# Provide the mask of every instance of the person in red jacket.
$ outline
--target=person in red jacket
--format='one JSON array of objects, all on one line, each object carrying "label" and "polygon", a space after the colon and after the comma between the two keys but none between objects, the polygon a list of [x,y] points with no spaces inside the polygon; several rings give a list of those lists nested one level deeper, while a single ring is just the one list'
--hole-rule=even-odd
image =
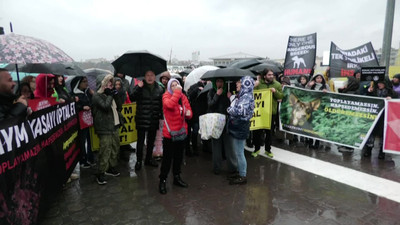
[{"label": "person in red jacket", "polygon": [[166,180],[173,160],[173,171],[174,179],[173,184],[182,187],[188,187],[188,184],[183,181],[180,176],[183,157],[184,144],[184,140],[174,141],[172,138],[170,131],[178,131],[184,128],[187,135],[187,124],[185,119],[191,119],[193,114],[187,97],[182,92],[182,87],[177,79],[170,79],[167,85],[167,90],[163,95],[162,99],[164,116],[163,137],[163,157],[160,174],[159,192],[162,194],[167,194],[166,184]]}]

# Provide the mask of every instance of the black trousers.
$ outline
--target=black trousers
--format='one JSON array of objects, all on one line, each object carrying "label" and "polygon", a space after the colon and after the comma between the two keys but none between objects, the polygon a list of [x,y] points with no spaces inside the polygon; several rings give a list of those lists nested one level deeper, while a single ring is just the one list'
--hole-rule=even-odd
[{"label": "black trousers", "polygon": [[147,134],[146,153],[146,162],[149,162],[152,158],[152,156],[154,145],[156,134],[157,129],[147,129],[149,130],[143,129],[138,129],[137,132],[137,138],[138,136],[137,145],[137,149],[136,153],[137,157],[137,162],[142,162],[143,158],[143,153],[144,141],[146,136],[146,132],[147,130]]},{"label": "black trousers", "polygon": [[160,174],[159,178],[163,180],[163,179],[167,179],[168,174],[170,170],[172,163],[173,175],[179,175],[181,172],[181,166],[183,159],[184,141],[175,141],[175,142],[168,138],[163,138],[163,157],[162,161]]},{"label": "black trousers", "polygon": [[271,129],[267,129],[255,130],[253,132],[253,143],[255,147],[255,151],[261,150],[260,149],[263,136],[263,132],[265,132],[265,150],[266,152],[270,152],[271,151],[272,137],[273,130],[275,129],[275,126],[273,121],[276,119],[276,115],[272,115],[271,124]]}]

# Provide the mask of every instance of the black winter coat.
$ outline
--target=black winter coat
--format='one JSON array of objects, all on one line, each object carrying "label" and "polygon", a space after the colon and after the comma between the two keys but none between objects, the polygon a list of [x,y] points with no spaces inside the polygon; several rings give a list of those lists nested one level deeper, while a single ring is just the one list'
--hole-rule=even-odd
[{"label": "black winter coat", "polygon": [[199,88],[201,87],[205,88],[204,87],[203,83],[199,81],[200,82],[198,82],[190,87],[187,92],[189,101],[193,112],[193,115],[191,121],[194,122],[198,122],[199,120],[199,116],[206,113],[204,109],[207,109],[207,104],[203,99],[199,98],[199,95],[201,91]]},{"label": "black winter coat", "polygon": [[92,96],[89,91],[89,89],[87,89],[83,92],[79,93],[72,93],[72,96],[77,96],[79,99],[78,103],[77,101],[76,104],[76,108],[78,111],[82,111],[84,106],[87,106],[92,107]]},{"label": "black winter coat", "polygon": [[0,121],[20,116],[26,116],[27,114],[27,108],[24,104],[20,103],[15,103],[14,105],[14,100],[16,100],[16,96],[12,94],[8,95],[1,93],[0,94]]},{"label": "black winter coat", "polygon": [[162,97],[164,90],[156,81],[152,90],[150,88],[146,83],[142,88],[138,86],[134,87],[132,93],[131,91],[130,97],[131,101],[135,101],[137,103],[136,110],[135,121],[137,130],[142,129],[158,129],[159,125],[159,120],[163,118],[162,113]]},{"label": "black winter coat", "polygon": [[228,115],[227,109],[230,105],[230,101],[228,97],[227,96],[223,94],[219,95],[216,94],[216,91],[213,87],[208,93],[208,113],[220,113],[226,115]]}]

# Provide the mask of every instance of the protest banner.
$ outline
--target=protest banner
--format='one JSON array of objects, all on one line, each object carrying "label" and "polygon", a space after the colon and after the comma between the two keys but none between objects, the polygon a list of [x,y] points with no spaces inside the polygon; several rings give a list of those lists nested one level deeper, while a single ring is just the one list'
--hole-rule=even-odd
[{"label": "protest banner", "polygon": [[284,97],[280,106],[280,129],[287,132],[320,140],[344,146],[360,149],[364,146],[367,140],[384,109],[384,99],[380,98],[355,95],[333,93],[329,92],[327,93],[287,86],[283,89]]},{"label": "protest banner", "polygon": [[93,126],[93,119],[91,110],[83,110],[79,112],[78,115],[80,127],[80,129],[85,129],[85,128]]},{"label": "protest banner", "polygon": [[356,69],[360,69],[362,67],[375,67],[379,65],[374,49],[371,42],[365,44],[355,48],[348,50],[343,50],[338,47],[332,42],[331,43],[329,67],[330,65],[330,78],[344,77],[353,76]]},{"label": "protest banner", "polygon": [[56,98],[50,97],[49,98],[45,98],[31,99],[28,100],[28,108],[29,106],[32,110],[33,111],[37,111],[48,107],[51,106],[58,104],[58,102],[56,102]]},{"label": "protest banner", "polygon": [[284,76],[301,75],[309,75],[314,67],[316,54],[316,33],[303,36],[289,36],[288,44],[286,54],[284,66]]},{"label": "protest banner", "polygon": [[272,108],[272,94],[270,90],[255,90],[253,93],[254,97],[255,105],[253,116],[250,120],[250,130],[269,129],[271,128]]},{"label": "protest banner", "polygon": [[78,121],[75,109],[75,103],[66,103],[57,105],[50,106],[42,110],[34,111],[27,119],[22,117],[5,120],[0,122],[0,212],[0,224],[36,224],[39,212],[43,205],[44,199],[49,198],[51,192],[56,192],[60,190],[70,175],[78,161],[80,154],[80,150],[77,144]]},{"label": "protest banner", "polygon": [[372,82],[385,81],[386,67],[362,67],[361,70],[361,76],[360,81],[374,81]]},{"label": "protest banner", "polygon": [[383,151],[389,153],[396,154],[400,154],[400,114],[399,116],[400,108],[400,102],[399,98],[394,100],[389,100],[385,102],[385,112],[384,135],[384,142]]},{"label": "protest banner", "polygon": [[[119,131],[120,137],[120,145],[126,145],[137,141],[137,132],[135,124],[136,107],[136,103],[128,103],[130,104],[126,104],[122,105],[122,112],[121,112],[125,119],[126,120],[123,126],[121,126]],[[94,127],[90,127],[90,133],[92,150],[98,150],[99,148],[99,139],[95,131]]]}]

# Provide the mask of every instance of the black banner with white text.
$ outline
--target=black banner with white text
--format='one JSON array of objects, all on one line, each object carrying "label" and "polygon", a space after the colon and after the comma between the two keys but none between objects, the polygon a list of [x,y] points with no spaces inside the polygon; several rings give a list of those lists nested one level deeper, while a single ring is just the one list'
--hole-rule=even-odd
[{"label": "black banner with white text", "polygon": [[52,106],[46,108],[32,113],[28,118],[16,118],[0,122],[0,224],[35,224],[37,220],[42,198],[47,196],[47,193],[58,190],[63,186],[78,161],[80,151],[78,146],[77,135],[79,125],[75,108],[75,103],[66,103]]},{"label": "black banner with white text", "polygon": [[316,54],[316,33],[303,36],[289,36],[288,44],[286,54],[284,66],[284,76],[301,75],[309,75],[314,67]]},{"label": "black banner with white text", "polygon": [[353,76],[354,72],[362,67],[375,67],[379,65],[374,49],[371,42],[365,44],[361,46],[348,50],[343,50],[338,47],[331,41],[330,56],[330,77],[332,78]]}]

